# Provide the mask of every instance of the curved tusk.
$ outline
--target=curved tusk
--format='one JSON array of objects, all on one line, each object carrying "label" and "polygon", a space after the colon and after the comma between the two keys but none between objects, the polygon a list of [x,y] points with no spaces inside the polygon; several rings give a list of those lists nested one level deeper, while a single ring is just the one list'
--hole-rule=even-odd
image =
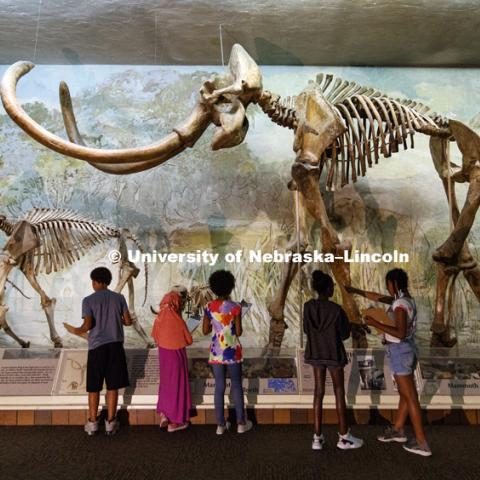
[{"label": "curved tusk", "polygon": [[[87,146],[78,129],[68,86],[65,82],[61,81],[59,88],[59,95],[63,119],[66,132],[68,137],[71,142],[82,146]],[[108,164],[92,162],[87,162],[92,166],[104,172],[111,174],[128,174],[140,172],[154,167],[164,162],[163,158],[155,159],[138,162],[115,164]],[[183,145],[176,151],[171,152],[170,158],[181,152],[185,148]]]},{"label": "curved tusk", "polygon": [[[81,144],[69,142],[49,132],[29,117],[19,104],[16,95],[16,86],[20,78],[28,73],[35,65],[30,62],[19,61],[9,67],[3,76],[0,88],[0,94],[5,110],[15,123],[29,135],[43,145],[61,154],[84,160],[109,173],[131,173],[153,167],[167,160],[193,144],[203,133],[211,122],[211,113],[206,105],[198,102],[187,121],[160,141],[144,147],[125,149],[101,149],[91,148]],[[110,166],[97,164],[118,164]],[[75,140],[81,139],[80,134]]]}]

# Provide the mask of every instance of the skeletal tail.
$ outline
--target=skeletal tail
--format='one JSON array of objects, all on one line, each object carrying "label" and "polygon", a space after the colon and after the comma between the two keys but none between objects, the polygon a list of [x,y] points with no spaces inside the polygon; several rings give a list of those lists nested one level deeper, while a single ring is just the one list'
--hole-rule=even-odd
[{"label": "skeletal tail", "polygon": [[17,290],[21,295],[27,299],[31,300],[31,297],[28,297],[15,283],[11,281],[7,278],[6,281],[7,283],[11,284],[13,288]]}]

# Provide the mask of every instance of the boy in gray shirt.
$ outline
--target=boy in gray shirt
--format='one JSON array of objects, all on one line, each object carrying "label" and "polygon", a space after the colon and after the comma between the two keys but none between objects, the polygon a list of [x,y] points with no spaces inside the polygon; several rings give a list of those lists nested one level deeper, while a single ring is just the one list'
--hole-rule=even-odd
[{"label": "boy in gray shirt", "polygon": [[63,324],[70,333],[83,336],[88,334],[87,387],[89,406],[89,417],[84,430],[91,436],[98,431],[98,424],[97,417],[100,395],[104,381],[106,384],[107,392],[106,396],[108,411],[108,417],[105,421],[105,434],[115,434],[119,428],[119,423],[116,418],[119,389],[129,386],[128,372],[125,353],[123,346],[124,338],[123,326],[131,326],[132,322],[124,296],[108,289],[112,279],[112,273],[105,267],[100,267],[93,270],[90,275],[94,293],[84,298],[82,304],[82,311],[83,323],[81,327],[74,327],[68,324]]}]

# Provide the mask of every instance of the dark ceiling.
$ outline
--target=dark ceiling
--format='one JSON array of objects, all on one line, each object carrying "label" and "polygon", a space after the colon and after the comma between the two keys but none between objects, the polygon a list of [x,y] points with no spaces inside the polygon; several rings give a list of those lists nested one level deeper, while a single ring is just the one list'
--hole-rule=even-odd
[{"label": "dark ceiling", "polygon": [[0,64],[9,64],[19,59],[32,60],[39,64],[221,64],[219,28],[222,24],[225,61],[232,43],[241,43],[260,64],[299,65],[388,65],[421,66],[478,66],[480,62],[480,1],[466,0],[294,0],[241,1],[223,0],[170,1],[166,0],[0,0]]}]

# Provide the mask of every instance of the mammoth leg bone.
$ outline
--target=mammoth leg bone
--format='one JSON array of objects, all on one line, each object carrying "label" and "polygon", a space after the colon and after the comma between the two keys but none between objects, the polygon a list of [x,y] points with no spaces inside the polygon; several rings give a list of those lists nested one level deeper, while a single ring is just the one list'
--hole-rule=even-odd
[{"label": "mammoth leg bone", "polygon": [[[433,256],[434,260],[447,264],[457,264],[458,257],[474,222],[477,211],[480,206],[480,137],[468,127],[460,122],[450,120],[450,128],[453,136],[462,154],[462,167],[450,177],[452,181],[469,182],[469,186],[464,206],[458,216],[458,205],[454,220],[454,228],[447,240],[436,251]],[[430,143],[432,154],[437,171],[445,184],[446,179],[448,185],[448,180],[445,176],[451,169],[447,153],[447,139],[436,141],[432,139]],[[471,268],[475,262],[460,266],[466,268]]]},{"label": "mammoth leg bone", "polygon": [[[292,168],[292,176],[304,200],[306,208],[312,217],[319,221],[321,230],[322,246],[323,253],[332,253],[335,257],[339,256],[343,257],[345,250],[351,251],[351,244],[348,242],[341,242],[336,232],[333,228],[329,220],[323,199],[320,192],[319,183],[319,169],[296,161]],[[329,264],[331,270],[340,290],[342,297],[343,306],[352,325],[352,344],[354,348],[367,348],[368,344],[364,328],[360,324],[360,313],[357,305],[352,295],[346,291],[345,286],[351,285],[350,269],[348,264],[341,260],[336,259],[333,263]]]},{"label": "mammoth leg bone", "polygon": [[15,340],[22,348],[27,348],[30,346],[30,342],[26,342],[16,335],[8,324],[6,320],[6,315],[8,308],[3,302],[4,298],[0,298],[0,329],[4,329],[5,333]]},{"label": "mammoth leg bone", "polygon": [[[450,287],[450,294],[452,291],[454,283],[460,269],[441,264],[437,264],[437,274],[436,297],[434,317],[431,328],[432,334],[430,344],[433,347],[452,347],[457,343],[457,338],[451,338],[449,326],[445,319],[446,312],[445,308],[447,301],[447,293]],[[449,295],[448,307],[449,319],[451,318],[453,307],[453,300],[451,295]]]},{"label": "mammoth leg bone", "polygon": [[[275,356],[279,355],[285,332],[288,327],[284,319],[284,309],[289,289],[299,269],[300,264],[291,260],[283,264],[281,280],[276,292],[268,307],[268,311],[271,317],[270,322],[269,335],[268,342],[263,351],[262,356]],[[287,251],[296,252],[296,247],[297,243],[296,241],[287,246]],[[300,245],[300,253],[304,253],[306,247],[305,242],[301,240]],[[303,328],[300,323],[299,328]]]},{"label": "mammoth leg bone", "polygon": [[47,320],[50,332],[50,336],[55,348],[62,348],[63,346],[61,338],[57,332],[55,327],[54,314],[56,299],[48,297],[47,295],[38,282],[32,266],[30,264],[21,270],[32,287],[40,296],[42,309],[44,310]]},{"label": "mammoth leg bone", "polygon": [[117,284],[113,290],[119,294],[127,284],[128,286],[128,305],[130,316],[132,320],[132,325],[135,330],[149,348],[154,348],[154,345],[149,338],[139,321],[135,309],[135,299],[133,279],[137,277],[140,271],[133,263],[128,260],[128,255],[125,240],[121,235],[119,249],[122,259],[119,271],[119,278]]},{"label": "mammoth leg bone", "polygon": [[[480,303],[480,267],[471,254],[468,245],[465,241],[458,247],[459,236],[452,238],[452,243],[446,244],[454,247],[447,256],[444,252],[439,255],[435,251],[433,258],[437,263],[437,285],[434,318],[432,324],[432,332],[431,345],[451,347],[457,340],[450,338],[450,333],[445,321],[445,307],[448,281],[455,271],[462,270],[464,276]],[[451,211],[453,223],[456,229],[461,215],[456,198],[454,178],[466,181],[465,168],[460,169],[457,167],[453,169],[453,175],[448,175],[448,168],[453,166],[448,164],[447,145],[447,140],[431,137],[430,142],[430,149],[434,165],[442,181]],[[475,169],[471,169],[471,172],[475,178]],[[477,212],[473,212],[472,224],[476,213]],[[444,263],[445,258],[450,263]],[[462,236],[466,233],[462,232]]]},{"label": "mammoth leg bone", "polygon": [[8,309],[8,307],[5,302],[5,284],[6,284],[8,275],[12,268],[16,265],[16,261],[8,255],[2,254],[0,256],[0,329],[4,329],[5,333],[15,340],[20,346],[24,348],[28,348],[30,344],[26,342],[17,336],[13,331],[8,324],[6,320],[6,316]]}]

